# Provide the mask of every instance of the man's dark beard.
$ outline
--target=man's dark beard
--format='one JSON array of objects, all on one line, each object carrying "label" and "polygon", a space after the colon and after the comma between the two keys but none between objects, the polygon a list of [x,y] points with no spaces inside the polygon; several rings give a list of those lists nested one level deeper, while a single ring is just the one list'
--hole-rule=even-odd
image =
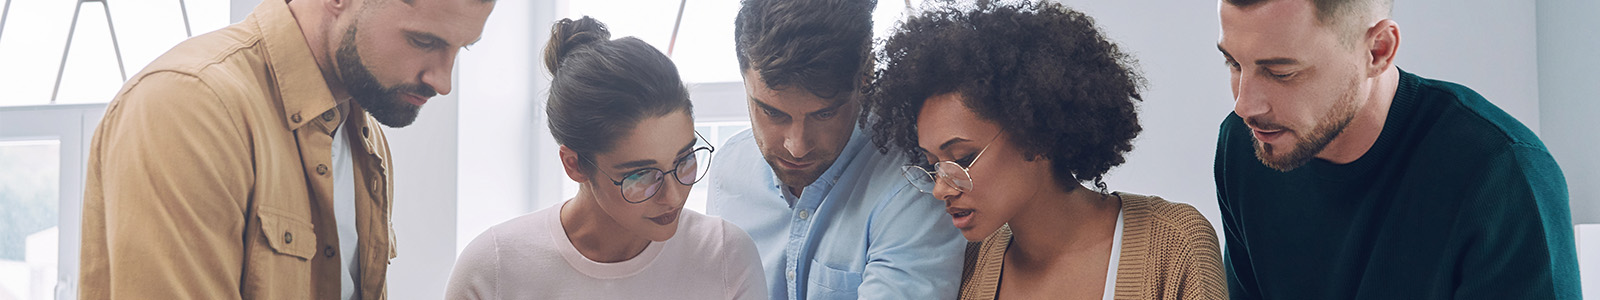
[{"label": "man's dark beard", "polygon": [[[1331,114],[1322,123],[1303,136],[1298,136],[1292,149],[1276,149],[1271,145],[1258,140],[1254,142],[1257,158],[1268,167],[1283,172],[1291,171],[1309,162],[1329,144],[1353,119],[1353,115],[1349,115],[1341,120]],[[1269,155],[1283,150],[1288,150],[1287,154],[1276,158]]]},{"label": "man's dark beard", "polygon": [[[1309,162],[1340,134],[1353,120],[1355,115],[1355,94],[1354,87],[1355,83],[1351,83],[1351,88],[1343,97],[1345,102],[1338,104],[1310,131],[1301,136],[1301,132],[1295,131],[1297,139],[1291,149],[1275,149],[1272,145],[1256,140],[1254,142],[1256,157],[1267,167],[1283,172],[1289,172]],[[1246,119],[1246,123],[1257,128],[1266,130],[1283,129],[1288,129],[1281,125],[1268,123],[1253,119]],[[1277,157],[1270,156],[1284,150],[1288,150],[1287,154]]]},{"label": "man's dark beard", "polygon": [[407,126],[414,122],[421,108],[399,98],[401,92],[409,92],[429,99],[437,94],[430,86],[417,84],[404,84],[393,87],[383,87],[366,67],[354,44],[358,26],[352,25],[346,32],[336,53],[336,59],[341,79],[352,98],[377,121],[389,127],[398,128]]}]

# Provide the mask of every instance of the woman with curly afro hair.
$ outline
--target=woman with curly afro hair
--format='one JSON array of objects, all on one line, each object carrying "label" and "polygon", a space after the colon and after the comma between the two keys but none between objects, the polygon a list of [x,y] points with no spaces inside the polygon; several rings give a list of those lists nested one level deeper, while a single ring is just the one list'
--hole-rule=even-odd
[{"label": "woman with curly afro hair", "polygon": [[1003,3],[981,1],[972,5],[938,4],[900,23],[883,45],[867,105],[875,142],[882,151],[904,151],[915,160],[904,168],[906,177],[918,188],[944,201],[954,224],[969,241],[961,291],[961,299],[1028,298],[1183,299],[1221,299],[1226,295],[1216,234],[1212,226],[1194,207],[1153,196],[1108,191],[1102,179],[1109,169],[1122,163],[1140,130],[1136,107],[1143,81],[1130,57],[1105,38],[1086,15],[1052,3]]}]

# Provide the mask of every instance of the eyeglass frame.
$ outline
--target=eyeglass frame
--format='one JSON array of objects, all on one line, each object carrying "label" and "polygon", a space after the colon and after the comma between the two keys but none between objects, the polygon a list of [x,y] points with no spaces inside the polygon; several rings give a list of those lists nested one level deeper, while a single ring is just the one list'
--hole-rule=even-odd
[{"label": "eyeglass frame", "polygon": [[[637,174],[641,172],[646,172],[653,171],[661,174],[653,185],[659,184],[664,181],[668,174],[672,175],[676,182],[685,186],[691,186],[706,178],[705,176],[697,175],[691,183],[683,183],[678,173],[678,162],[684,161],[683,158],[696,155],[694,153],[703,149],[707,150],[707,159],[703,166],[705,170],[697,170],[697,172],[708,172],[710,164],[709,156],[715,152],[715,147],[708,141],[697,131],[694,132],[698,141],[706,142],[706,146],[695,147],[689,151],[688,155],[680,156],[674,159],[673,167],[671,171],[662,171],[660,168],[650,167],[629,172],[625,175]],[[601,174],[617,187],[625,202],[632,204],[640,204],[649,200],[659,193],[659,189],[651,194],[636,202],[628,199],[626,189],[623,185],[628,176],[624,176],[625,180],[617,180],[600,170],[600,165],[590,158],[581,155],[578,156],[596,167],[596,172]]]},{"label": "eyeglass frame", "polygon": [[[902,166],[902,175],[910,175],[909,170],[914,168],[923,173],[929,178],[933,180],[933,185],[930,190],[924,191],[919,187],[917,181],[905,176],[909,183],[919,191],[924,193],[933,194],[933,189],[937,189],[938,184],[942,181],[947,181],[950,186],[960,192],[964,193],[969,192],[976,187],[974,178],[971,176],[969,168],[974,165],[982,156],[986,151],[998,138],[1001,134],[996,134],[974,157],[972,161],[968,163],[968,166],[964,167],[952,160],[947,160],[936,162],[931,165],[935,170],[930,171],[914,164]],[[956,167],[965,175],[969,184],[973,186],[972,188],[963,188],[958,184],[954,180],[949,174],[941,173],[938,165],[947,163]]]}]

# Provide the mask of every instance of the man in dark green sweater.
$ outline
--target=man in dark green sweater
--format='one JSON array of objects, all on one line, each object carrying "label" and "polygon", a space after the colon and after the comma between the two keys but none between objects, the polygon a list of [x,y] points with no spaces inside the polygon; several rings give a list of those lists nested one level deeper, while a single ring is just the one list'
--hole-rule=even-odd
[{"label": "man in dark green sweater", "polygon": [[1559,167],[1534,132],[1465,86],[1418,77],[1393,65],[1400,41],[1399,27],[1388,18],[1391,2],[1383,0],[1220,0],[1222,34],[1218,46],[1231,70],[1235,110],[1221,125],[1214,171],[1226,238],[1225,262],[1230,294],[1233,299],[1580,299],[1578,272],[1566,184]]}]

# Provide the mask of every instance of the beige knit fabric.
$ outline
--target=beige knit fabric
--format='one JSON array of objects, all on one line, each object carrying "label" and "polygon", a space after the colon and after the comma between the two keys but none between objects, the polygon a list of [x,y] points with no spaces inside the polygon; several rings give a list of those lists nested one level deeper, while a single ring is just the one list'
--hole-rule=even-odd
[{"label": "beige knit fabric", "polygon": [[[1158,197],[1118,192],[1123,200],[1124,229],[1121,252],[1116,278],[1114,299],[1226,299],[1226,289],[1219,246],[1214,228],[1196,209],[1187,204],[1169,202]],[[1001,278],[1005,252],[1013,237],[1008,226],[1004,226],[982,242],[968,243],[960,299],[995,299]]]}]

